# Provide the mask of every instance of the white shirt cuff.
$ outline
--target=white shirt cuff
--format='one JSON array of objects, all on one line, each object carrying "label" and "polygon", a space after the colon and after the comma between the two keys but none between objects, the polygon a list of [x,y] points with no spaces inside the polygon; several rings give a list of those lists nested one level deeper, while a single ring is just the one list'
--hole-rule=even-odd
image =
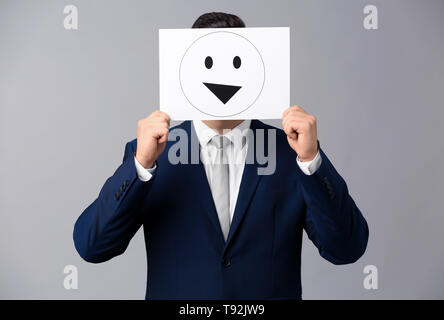
[{"label": "white shirt cuff", "polygon": [[149,169],[144,168],[137,160],[135,156],[134,155],[134,160],[137,173],[138,177],[141,181],[146,182],[150,180],[155,171],[157,167],[156,161],[153,167]]},{"label": "white shirt cuff", "polygon": [[322,158],[320,154],[319,149],[317,153],[313,160],[304,162],[300,161],[299,157],[297,155],[297,163],[300,168],[303,172],[303,173],[307,175],[311,175],[316,172],[321,165],[322,161]]}]

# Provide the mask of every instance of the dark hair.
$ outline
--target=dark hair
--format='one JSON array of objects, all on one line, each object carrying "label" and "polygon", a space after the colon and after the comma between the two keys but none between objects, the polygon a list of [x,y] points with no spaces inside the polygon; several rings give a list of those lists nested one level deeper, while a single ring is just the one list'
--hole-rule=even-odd
[{"label": "dark hair", "polygon": [[192,26],[192,28],[222,28],[241,27],[245,27],[245,24],[242,19],[235,15],[221,12],[209,12],[211,13],[206,13],[202,15],[196,20]]}]

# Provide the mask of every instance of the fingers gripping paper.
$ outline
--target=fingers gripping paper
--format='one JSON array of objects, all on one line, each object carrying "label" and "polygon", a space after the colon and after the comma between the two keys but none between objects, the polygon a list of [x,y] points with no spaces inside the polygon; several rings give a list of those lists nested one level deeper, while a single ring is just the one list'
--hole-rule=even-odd
[{"label": "fingers gripping paper", "polygon": [[290,103],[290,87],[289,28],[227,28],[205,29],[159,29],[160,104],[160,109],[165,112],[174,120],[246,119],[279,119]]}]

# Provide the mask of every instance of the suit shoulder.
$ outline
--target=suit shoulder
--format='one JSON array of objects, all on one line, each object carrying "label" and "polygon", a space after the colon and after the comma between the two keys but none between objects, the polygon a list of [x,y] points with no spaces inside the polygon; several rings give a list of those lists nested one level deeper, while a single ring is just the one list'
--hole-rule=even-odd
[{"label": "suit shoulder", "polygon": [[125,155],[130,152],[132,153],[136,151],[137,147],[137,140],[135,137],[135,139],[128,141],[125,146]]}]

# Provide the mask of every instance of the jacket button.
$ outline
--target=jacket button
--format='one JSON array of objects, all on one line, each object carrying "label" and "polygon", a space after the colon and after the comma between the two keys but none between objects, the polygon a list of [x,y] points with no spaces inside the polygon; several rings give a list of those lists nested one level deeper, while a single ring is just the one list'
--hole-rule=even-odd
[{"label": "jacket button", "polygon": [[222,263],[223,267],[227,268],[228,267],[232,264],[231,263],[230,259],[226,258],[225,257],[222,261]]},{"label": "jacket button", "polygon": [[124,183],[124,184],[126,188],[129,184],[129,180],[125,180]]}]

